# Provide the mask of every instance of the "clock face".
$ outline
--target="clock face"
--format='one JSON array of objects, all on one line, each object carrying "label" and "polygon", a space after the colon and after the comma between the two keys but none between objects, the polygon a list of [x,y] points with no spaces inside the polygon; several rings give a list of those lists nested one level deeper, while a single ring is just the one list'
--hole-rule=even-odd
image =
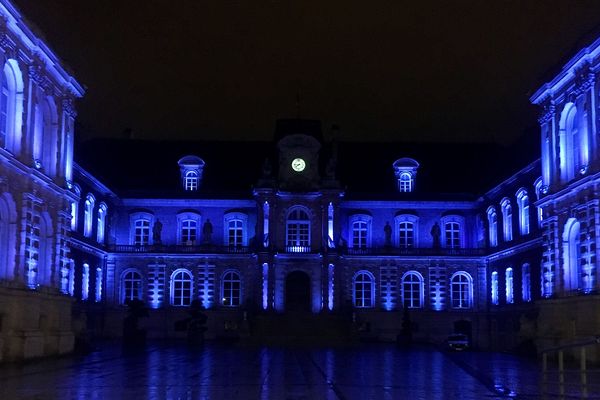
[{"label": "clock face", "polygon": [[292,161],[291,165],[292,169],[297,172],[301,172],[305,169],[306,165],[305,161],[301,158],[296,158]]}]

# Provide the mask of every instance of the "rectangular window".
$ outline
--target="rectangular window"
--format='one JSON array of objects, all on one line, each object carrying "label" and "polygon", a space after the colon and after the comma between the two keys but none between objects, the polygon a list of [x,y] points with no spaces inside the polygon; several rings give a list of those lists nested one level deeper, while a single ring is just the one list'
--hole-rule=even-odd
[{"label": "rectangular window", "polygon": [[460,224],[457,222],[448,222],[445,224],[446,246],[447,248],[456,249],[460,248]]},{"label": "rectangular window", "polygon": [[181,227],[181,240],[183,244],[192,245],[196,243],[197,237],[197,222],[194,220],[183,220]]},{"label": "rectangular window", "polygon": [[228,242],[229,246],[235,246],[233,247],[243,246],[243,222],[240,220],[230,220],[228,224]]},{"label": "rectangular window", "polygon": [[149,243],[150,225],[150,221],[145,219],[135,220],[134,231],[134,245],[148,245]]},{"label": "rectangular window", "polygon": [[363,221],[358,221],[353,223],[353,235],[352,244],[353,248],[358,249],[363,249],[367,247],[367,223]]},{"label": "rectangular window", "polygon": [[412,222],[400,222],[399,225],[398,237],[399,239],[399,248],[414,248],[414,226]]}]

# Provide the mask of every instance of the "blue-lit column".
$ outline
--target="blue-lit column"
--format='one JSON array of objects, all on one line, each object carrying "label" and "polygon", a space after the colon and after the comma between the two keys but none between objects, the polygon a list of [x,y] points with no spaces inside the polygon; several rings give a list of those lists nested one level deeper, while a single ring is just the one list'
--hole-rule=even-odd
[{"label": "blue-lit column", "polygon": [[332,202],[329,202],[327,209],[328,210],[327,217],[327,244],[328,248],[334,248],[335,246],[333,237],[334,223],[334,207]]},{"label": "blue-lit column", "polygon": [[430,299],[431,309],[437,311],[441,311],[446,308],[447,290],[447,279],[446,275],[443,270],[443,268],[438,265],[432,265],[429,269],[429,277]]},{"label": "blue-lit column", "polygon": [[263,310],[267,310],[269,306],[269,267],[268,263],[263,263],[262,266],[262,306]]},{"label": "blue-lit column", "polygon": [[56,226],[56,232],[58,232],[56,239],[59,264],[56,269],[52,269],[51,283],[53,287],[60,288],[63,293],[67,292],[67,286],[63,284],[65,276],[64,271],[68,272],[70,260],[68,256],[70,253],[70,249],[68,237],[68,233],[70,225],[70,217],[71,219],[69,202],[66,202],[64,210],[59,211]]},{"label": "blue-lit column", "polygon": [[105,269],[106,273],[105,288],[105,297],[107,302],[111,302],[115,304],[119,304],[120,300],[119,295],[119,279],[115,277],[115,260],[112,256],[105,259]]},{"label": "blue-lit column", "polygon": [[197,284],[198,290],[198,297],[202,303],[205,309],[210,309],[214,306],[215,302],[214,293],[215,295],[215,265],[210,265],[207,260],[205,263],[198,268],[198,280]]},{"label": "blue-lit column", "polygon": [[151,308],[156,309],[161,307],[164,305],[166,292],[166,265],[152,264],[148,265],[147,286],[147,298]]},{"label": "blue-lit column", "polygon": [[263,248],[269,248],[270,242],[269,222],[270,214],[270,206],[267,200],[263,204]]},{"label": "blue-lit column", "polygon": [[327,283],[327,307],[329,311],[333,311],[334,307],[334,293],[335,289],[334,272],[335,269],[334,264],[330,263],[328,266]]},{"label": "blue-lit column", "polygon": [[380,297],[381,305],[386,311],[390,311],[396,309],[398,303],[397,298],[399,292],[398,287],[398,275],[396,266],[382,266],[380,269]]}]

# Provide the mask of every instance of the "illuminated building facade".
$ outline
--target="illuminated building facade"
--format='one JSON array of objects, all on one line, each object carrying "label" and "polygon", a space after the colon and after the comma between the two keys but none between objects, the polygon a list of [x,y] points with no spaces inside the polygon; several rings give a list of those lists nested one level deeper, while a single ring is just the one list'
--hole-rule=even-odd
[{"label": "illuminated building facade", "polygon": [[0,60],[2,67],[0,77],[0,361],[66,353],[73,350],[74,336],[71,321],[71,298],[67,296],[70,270],[72,266],[69,247],[70,207],[77,199],[73,190],[73,147],[75,111],[73,105],[74,100],[83,95],[83,88],[66,71],[51,50],[29,29],[16,9],[8,1],[0,1]]},{"label": "illuminated building facade", "polygon": [[[97,335],[120,336],[127,301],[140,299],[151,309],[147,328],[152,337],[176,337],[175,322],[185,318],[191,301],[199,300],[209,315],[209,336],[252,334],[242,329],[245,317],[254,318],[254,326],[271,315],[292,313],[345,316],[360,335],[374,339],[395,339],[407,309],[414,339],[439,343],[454,331],[468,334],[476,347],[512,349],[527,341],[542,346],[598,332],[600,321],[587,316],[599,314],[597,258],[600,223],[598,188],[600,164],[596,111],[600,40],[578,53],[559,73],[532,96],[531,101],[541,107],[541,160],[531,156],[512,176],[485,167],[503,165],[513,153],[479,145],[351,144],[324,139],[319,121],[278,120],[273,143],[148,142],[128,140],[94,141],[81,149],[73,163],[74,99],[83,95],[83,89],[62,67],[51,51],[30,31],[10,3],[0,0],[3,72],[0,76],[0,361],[70,352],[80,322]],[[86,318],[70,321],[73,302]]]}]

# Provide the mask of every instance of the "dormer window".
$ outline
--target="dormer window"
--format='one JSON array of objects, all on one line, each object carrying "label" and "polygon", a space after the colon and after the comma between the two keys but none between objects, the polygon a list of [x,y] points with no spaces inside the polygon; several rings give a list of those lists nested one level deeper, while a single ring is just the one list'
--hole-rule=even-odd
[{"label": "dormer window", "polygon": [[199,188],[202,180],[203,170],[205,163],[201,158],[192,155],[188,155],[180,159],[178,162],[180,169],[182,186],[185,191],[197,191]]},{"label": "dormer window", "polygon": [[188,191],[194,191],[198,189],[198,175],[196,171],[188,171],[185,176],[185,190]]},{"label": "dormer window", "polygon": [[411,192],[412,190],[412,179],[410,174],[406,172],[402,173],[401,173],[399,181],[399,191],[402,192]]},{"label": "dormer window", "polygon": [[396,160],[393,164],[394,172],[397,179],[398,191],[404,193],[413,192],[415,188],[415,180],[419,164],[416,160],[409,158],[403,158]]}]

